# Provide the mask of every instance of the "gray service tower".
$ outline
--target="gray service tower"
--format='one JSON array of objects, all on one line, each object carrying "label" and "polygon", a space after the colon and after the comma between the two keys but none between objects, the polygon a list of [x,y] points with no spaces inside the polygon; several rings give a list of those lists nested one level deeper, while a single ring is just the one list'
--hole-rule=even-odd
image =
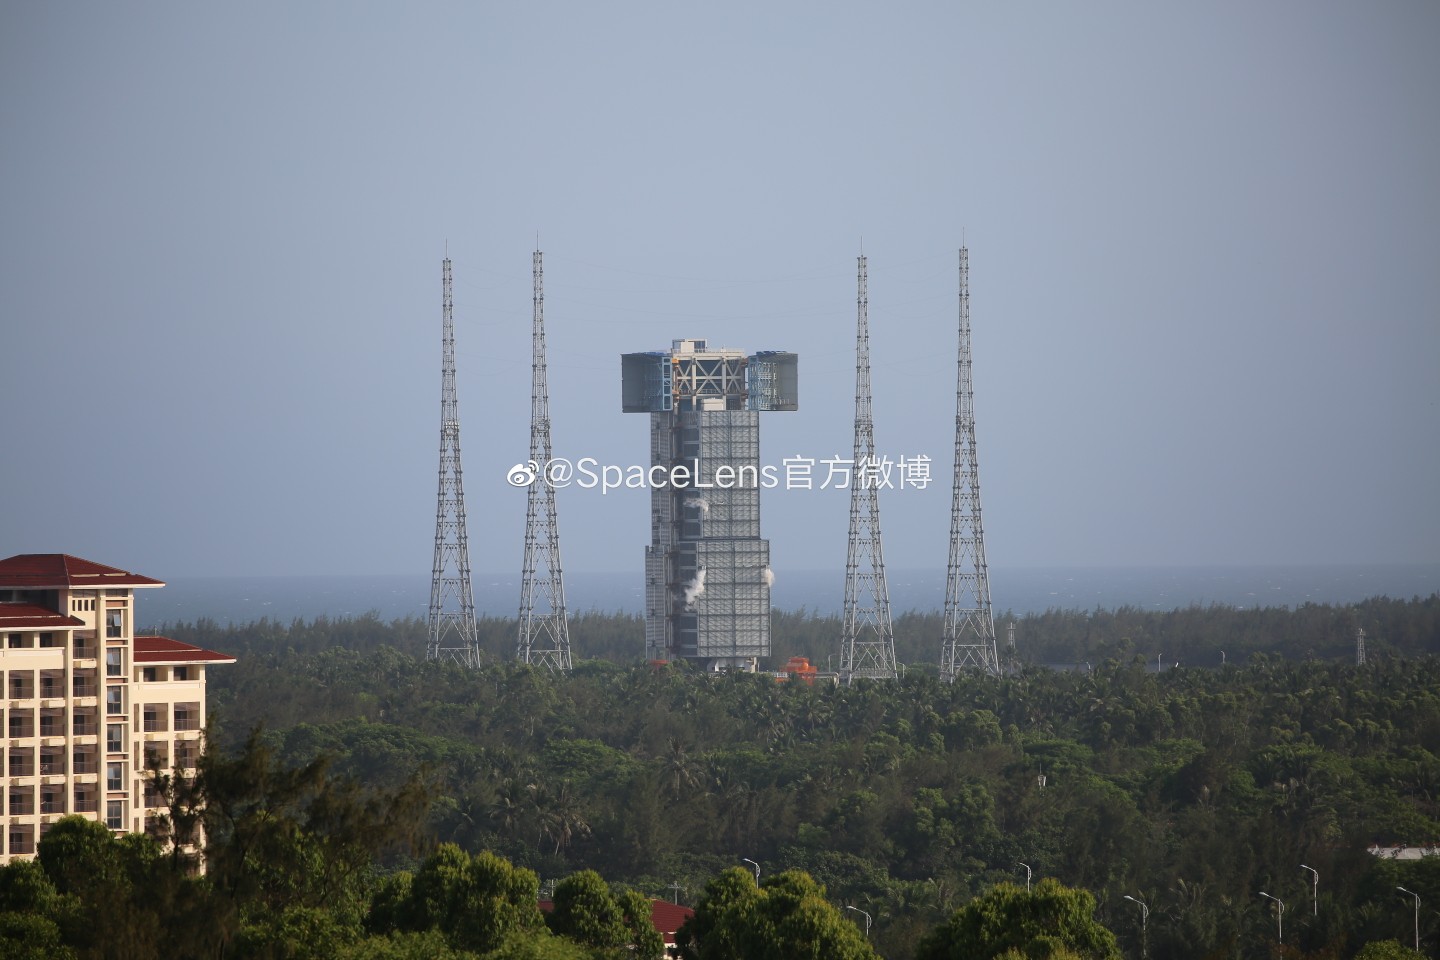
[{"label": "gray service tower", "polygon": [[681,483],[651,483],[651,541],[646,550],[646,658],[657,661],[689,658],[710,669],[740,667],[770,654],[770,591],[769,542],[760,536],[759,412],[798,409],[798,359],[795,353],[769,351],[748,355],[738,351],[708,348],[706,340],[674,340],[670,351],[622,354],[622,411],[650,413],[651,478],[681,478]]}]

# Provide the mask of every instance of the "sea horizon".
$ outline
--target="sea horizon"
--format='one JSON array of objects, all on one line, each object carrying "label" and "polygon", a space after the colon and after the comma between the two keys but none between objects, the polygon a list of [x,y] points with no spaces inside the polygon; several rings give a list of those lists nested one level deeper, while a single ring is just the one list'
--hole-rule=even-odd
[{"label": "sea horizon", "polygon": [[[1382,596],[1400,600],[1440,593],[1440,564],[1412,564],[1126,567],[1034,567],[990,568],[989,575],[993,612],[1021,615],[1049,610],[1089,610],[1131,607],[1157,611],[1216,605],[1240,608],[1297,607],[1307,603],[1344,605]],[[176,577],[161,589],[143,591],[137,603],[137,621],[148,628],[207,619],[226,626],[267,619],[280,622],[373,615],[385,621],[428,616],[430,575],[386,575]],[[577,572],[565,573],[566,606],[572,614],[591,612],[639,614],[643,612],[643,576],[639,571]],[[839,614],[843,605],[844,570],[776,570],[771,608],[823,616]],[[944,605],[945,569],[887,569],[892,613],[939,611]],[[516,617],[521,580],[517,573],[474,572],[471,577],[476,616]]]}]

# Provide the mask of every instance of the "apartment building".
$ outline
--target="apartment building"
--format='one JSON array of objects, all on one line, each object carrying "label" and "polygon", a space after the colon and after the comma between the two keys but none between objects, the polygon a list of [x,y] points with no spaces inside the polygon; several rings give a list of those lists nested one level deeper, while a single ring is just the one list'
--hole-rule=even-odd
[{"label": "apartment building", "polygon": [[141,591],[165,586],[158,580],[64,554],[25,554],[0,560],[0,705],[3,709],[2,810],[5,827],[0,864],[35,855],[37,841],[63,816],[76,813],[104,823],[117,834],[145,831],[164,810],[160,798],[146,791],[147,762],[154,761],[168,774],[194,775],[206,719],[206,668],[236,662],[232,657],[163,637],[135,635],[136,599]]}]

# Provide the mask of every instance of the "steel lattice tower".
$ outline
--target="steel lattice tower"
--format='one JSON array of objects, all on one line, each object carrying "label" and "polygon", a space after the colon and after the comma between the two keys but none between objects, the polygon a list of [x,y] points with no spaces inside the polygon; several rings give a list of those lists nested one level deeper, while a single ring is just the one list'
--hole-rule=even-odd
[{"label": "steel lattice tower", "polygon": [[871,400],[868,322],[868,301],[866,257],[858,257],[856,367],[856,401],[844,607],[844,621],[839,672],[848,684],[856,678],[894,679],[898,676],[893,631],[883,559],[878,502],[878,476],[874,445]]},{"label": "steel lattice tower", "polygon": [[942,679],[953,681],[960,672],[972,669],[995,675],[1000,673],[985,556],[975,435],[968,278],[968,247],[959,250],[959,299],[956,424],[950,541],[940,670]]},{"label": "steel lattice tower", "polygon": [[544,479],[552,454],[543,309],[543,254],[538,250],[533,253],[532,405],[529,459],[540,476],[529,485],[516,658],[527,663],[542,664],[553,670],[568,671],[572,665],[560,556],[554,488]]},{"label": "steel lattice tower", "polygon": [[441,424],[439,474],[435,543],[428,623],[427,660],[451,659],[468,666],[479,666],[479,649],[474,610],[462,478],[456,375],[451,262],[448,257],[443,261],[442,298],[443,308]]}]

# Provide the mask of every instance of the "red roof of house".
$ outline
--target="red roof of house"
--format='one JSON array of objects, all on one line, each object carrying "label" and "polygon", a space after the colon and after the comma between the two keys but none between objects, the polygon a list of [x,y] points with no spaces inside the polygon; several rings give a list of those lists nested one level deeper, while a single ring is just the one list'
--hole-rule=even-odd
[{"label": "red roof of house", "polygon": [[84,625],[84,621],[33,604],[9,602],[0,602],[0,629],[49,628],[63,629]]},{"label": "red roof of house", "polygon": [[0,586],[32,589],[55,588],[149,587],[165,586],[162,581],[65,554],[21,554],[0,561]]},{"label": "red roof of house", "polygon": [[676,941],[675,934],[682,925],[695,914],[693,909],[661,900],[652,900],[652,923],[662,935],[667,945],[673,945]]},{"label": "red roof of house", "polygon": [[164,637],[156,636],[135,636],[133,658],[136,663],[173,663],[177,664],[198,663],[236,663],[234,657]]},{"label": "red roof of house", "polygon": [[[675,933],[694,913],[693,909],[657,899],[651,899],[651,923],[661,935],[666,946],[673,946],[676,942]],[[554,910],[553,900],[538,900],[538,906],[542,912],[548,913]]]}]

